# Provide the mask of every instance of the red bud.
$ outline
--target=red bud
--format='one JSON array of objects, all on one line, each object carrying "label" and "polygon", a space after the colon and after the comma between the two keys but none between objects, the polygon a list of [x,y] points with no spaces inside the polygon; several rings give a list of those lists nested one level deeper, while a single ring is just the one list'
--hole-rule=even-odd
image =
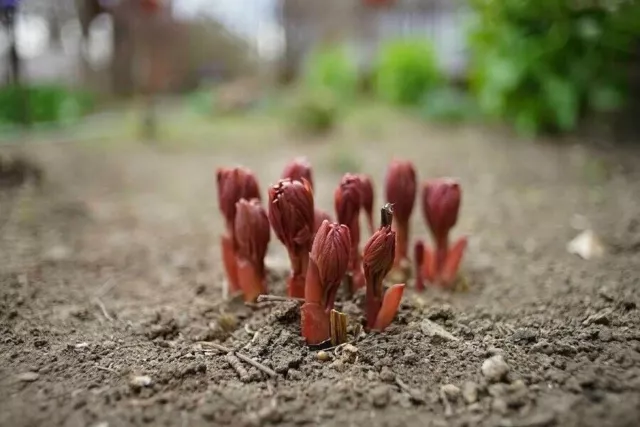
[{"label": "red bud", "polygon": [[335,296],[349,265],[350,246],[351,240],[348,227],[330,222],[325,220],[316,234],[310,256],[308,272],[306,277],[305,292],[305,303],[301,309],[301,331],[308,344],[314,345],[319,344],[329,339],[330,335],[330,327],[329,314],[334,305]]},{"label": "red bud", "polygon": [[[317,266],[320,282],[323,289],[322,293],[322,303],[327,304],[326,296],[332,293],[334,294],[346,273],[349,263],[349,258],[351,239],[348,227],[334,223],[325,220],[319,229],[314,240],[310,256]],[[307,300],[312,302],[317,294],[317,290],[313,290]],[[324,307],[330,310],[333,307]]]},{"label": "red bud", "polygon": [[456,180],[448,178],[441,178],[425,182],[423,189],[422,196],[423,212],[434,239],[435,249],[425,247],[422,271],[426,280],[444,286],[451,286],[455,281],[458,269],[467,244],[466,238],[459,239],[453,247],[449,247],[449,232],[455,225],[457,221],[461,197],[461,189],[459,184]]},{"label": "red bud", "polygon": [[313,189],[313,177],[311,164],[309,162],[306,157],[300,157],[294,159],[286,165],[283,171],[282,175],[282,179],[300,180],[303,178],[307,180]]},{"label": "red bud", "polygon": [[305,180],[299,181],[293,181],[288,178],[280,181],[269,189],[269,219],[277,237],[290,251],[297,253],[301,251],[308,252],[311,247],[314,228],[314,203],[313,194],[309,182]]},{"label": "red bud", "polygon": [[447,178],[442,178],[425,182],[423,189],[422,200],[424,216],[438,245],[447,239],[450,230],[456,224],[459,210],[461,195],[461,189],[459,183],[455,180]]},{"label": "red bud", "polygon": [[314,232],[317,232],[320,227],[325,220],[332,222],[331,216],[326,212],[320,209],[316,208],[314,212]]},{"label": "red bud", "polygon": [[249,200],[255,198],[260,199],[260,195],[259,186],[255,177],[249,169],[242,167],[236,167],[234,168],[219,168],[216,172],[219,207],[225,218],[227,226],[232,233],[233,231],[233,223],[235,219],[236,211],[236,203],[242,198]]},{"label": "red bud", "polygon": [[360,191],[361,189],[361,202],[362,208],[366,214],[369,227],[371,233],[374,234],[373,215],[374,193],[373,185],[372,181],[370,177],[364,174],[360,174],[359,176],[361,184]]},{"label": "red bud", "polygon": [[355,175],[347,173],[343,177],[334,195],[335,206],[338,223],[350,226],[356,221],[357,221],[361,206],[361,182],[359,177]]},{"label": "red bud", "polygon": [[[382,222],[380,229],[369,239],[364,248],[363,261],[363,267],[366,286],[366,308],[367,328],[370,329],[374,328],[383,302],[383,280],[392,268],[395,255],[396,234],[392,229],[392,216],[393,214],[392,205],[388,204],[382,208],[381,215]],[[395,313],[391,314],[392,319]]]},{"label": "red bud", "polygon": [[393,266],[393,262],[395,253],[395,243],[396,233],[392,231],[391,226],[383,226],[369,239],[364,248],[362,265],[363,267],[368,291],[371,286],[372,292],[376,297],[382,297],[382,282]]},{"label": "red bud", "polygon": [[303,298],[305,286],[304,279],[307,273],[309,255],[314,235],[314,203],[313,194],[309,182],[303,178],[299,180],[283,179],[269,189],[269,220],[278,239],[287,247],[292,267],[292,273],[288,283],[288,293],[290,297]]},{"label": "red bud", "polygon": [[264,272],[264,260],[270,239],[270,226],[267,215],[259,200],[253,198],[250,202],[242,198],[236,205],[235,233],[237,249],[237,255],[251,262],[260,274]]},{"label": "red bud", "polygon": [[389,166],[385,181],[385,191],[387,202],[394,204],[394,217],[397,223],[404,223],[408,222],[414,207],[417,189],[417,181],[415,169],[412,163],[408,161],[393,160]]}]

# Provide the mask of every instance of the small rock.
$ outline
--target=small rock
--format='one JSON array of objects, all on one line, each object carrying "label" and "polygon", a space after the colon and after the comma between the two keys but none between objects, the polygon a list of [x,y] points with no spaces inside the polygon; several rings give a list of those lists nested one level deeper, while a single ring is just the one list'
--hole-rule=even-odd
[{"label": "small rock", "polygon": [[605,325],[609,325],[611,321],[610,317],[612,313],[612,310],[607,308],[602,310],[595,314],[590,316],[585,320],[583,321],[583,325],[587,326],[593,324]]},{"label": "small rock", "polygon": [[39,374],[35,372],[28,371],[17,375],[18,380],[24,382],[32,382],[36,381],[39,377]]},{"label": "small rock", "polygon": [[451,306],[447,304],[443,304],[442,306],[436,307],[428,313],[427,317],[431,320],[438,320],[440,319],[445,320],[453,318],[454,314]]},{"label": "small rock", "polygon": [[130,386],[134,388],[139,388],[151,386],[153,382],[151,378],[151,377],[144,375],[146,376],[135,376],[131,378],[130,382]]},{"label": "small rock", "polygon": [[329,353],[325,351],[319,351],[316,356],[318,360],[323,361],[327,361],[331,359],[331,357]]},{"label": "small rock", "polygon": [[445,341],[458,341],[459,339],[434,322],[425,318],[420,324],[421,330],[425,336],[433,338],[438,338]]},{"label": "small rock", "polygon": [[334,360],[330,365],[330,367],[334,368],[334,369],[339,372],[343,372],[348,368],[342,360]]},{"label": "small rock", "polygon": [[600,240],[592,230],[585,230],[567,244],[567,250],[569,253],[577,255],[586,260],[588,260],[600,257],[604,254],[605,250],[603,245]]},{"label": "small rock", "polygon": [[516,408],[523,406],[526,402],[528,398],[528,390],[525,383],[521,379],[515,381],[508,386],[509,395],[507,400],[508,406]]},{"label": "small rock", "polygon": [[102,344],[102,346],[106,349],[112,349],[116,348],[117,344],[113,341],[104,341]]},{"label": "small rock", "polygon": [[382,408],[386,407],[389,401],[389,387],[385,385],[381,385],[374,388],[371,392],[371,399],[373,406],[378,408]]},{"label": "small rock", "polygon": [[289,369],[287,372],[287,378],[291,380],[295,380],[298,381],[303,379],[305,377],[304,376],[301,371],[294,369]]},{"label": "small rock", "polygon": [[461,393],[460,389],[456,386],[452,384],[446,384],[441,387],[440,391],[441,395],[446,397],[448,400],[452,401],[456,401],[460,395]]},{"label": "small rock", "polygon": [[515,342],[523,342],[527,343],[531,342],[535,342],[537,338],[537,334],[536,331],[528,328],[518,328],[511,337],[511,340]]},{"label": "small rock", "polygon": [[494,397],[501,397],[506,395],[508,391],[507,385],[502,383],[496,383],[498,384],[493,384],[488,387],[488,394]]},{"label": "small rock", "polygon": [[46,251],[43,257],[46,261],[50,261],[55,262],[63,261],[69,259],[71,255],[71,250],[67,247],[63,245],[58,245],[50,248]]},{"label": "small rock", "polygon": [[545,412],[547,413],[537,414],[524,419],[518,420],[504,419],[499,422],[498,427],[548,427],[556,425],[556,415],[552,412]]},{"label": "small rock", "polygon": [[479,401],[468,406],[468,410],[471,412],[482,412],[483,410],[483,408]]},{"label": "small rock", "polygon": [[487,353],[489,356],[502,355],[504,354],[504,351],[502,349],[495,347],[490,347],[487,349]]},{"label": "small rock", "polygon": [[549,355],[550,354],[554,353],[554,348],[551,343],[550,343],[546,340],[542,340],[535,344],[531,347],[531,352],[536,353],[541,353]]},{"label": "small rock", "polygon": [[492,405],[492,411],[497,412],[495,413],[503,414],[507,412],[508,407],[506,401],[500,398],[497,398],[493,400]]},{"label": "small rock", "polygon": [[358,351],[358,348],[354,346],[351,344],[346,344],[343,348],[341,354],[341,359],[346,362],[353,363],[356,359]]},{"label": "small rock", "polygon": [[482,373],[489,381],[493,382],[497,382],[502,380],[506,376],[509,371],[509,366],[505,361],[502,355],[495,355],[488,359],[483,362],[481,369]]},{"label": "small rock", "polygon": [[90,345],[86,342],[81,342],[83,343],[79,343],[74,346],[75,348],[76,349],[81,350],[86,348]]},{"label": "small rock", "polygon": [[609,342],[613,340],[613,335],[611,331],[606,329],[602,329],[604,330],[599,331],[598,338],[599,336],[600,341],[605,342]]},{"label": "small rock", "polygon": [[389,383],[393,383],[395,380],[395,375],[389,367],[383,366],[380,372],[380,379],[385,382]]},{"label": "small rock", "polygon": [[468,381],[463,384],[462,389],[462,396],[464,400],[468,404],[472,404],[478,401],[478,386],[475,382]]}]

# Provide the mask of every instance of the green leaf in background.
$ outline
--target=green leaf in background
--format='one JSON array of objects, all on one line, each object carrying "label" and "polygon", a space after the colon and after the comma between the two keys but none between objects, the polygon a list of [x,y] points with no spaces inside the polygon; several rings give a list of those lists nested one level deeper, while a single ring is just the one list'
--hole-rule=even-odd
[{"label": "green leaf in background", "polygon": [[437,64],[435,53],[433,47],[428,40],[401,40],[387,41],[381,48],[375,73],[376,77],[375,86],[377,95],[383,100],[397,105],[412,106],[418,105],[424,94],[430,90],[443,85],[444,77]]},{"label": "green leaf in background", "polygon": [[555,123],[560,130],[567,131],[574,129],[577,122],[579,111],[579,96],[578,89],[570,80],[549,76],[542,83],[547,100],[549,109],[552,111],[555,118]]},{"label": "green leaf in background", "polygon": [[621,78],[634,60],[635,48],[640,41],[640,1],[620,1],[615,8],[607,8],[603,2],[580,8],[567,1],[549,0],[530,1],[520,0],[468,0],[475,17],[469,32],[471,90],[482,112],[511,122],[520,133],[530,134],[542,131],[572,131],[577,127],[580,119],[592,111],[615,111],[623,106],[627,93],[621,89]]},{"label": "green leaf in background", "polygon": [[355,96],[358,86],[358,71],[356,65],[351,60],[344,47],[334,47],[318,49],[312,53],[306,65],[303,78],[303,83],[306,90],[314,91],[327,90],[333,92],[333,94],[342,98],[350,98]]},{"label": "green leaf in background", "polygon": [[624,95],[622,91],[613,86],[594,85],[590,90],[588,95],[589,97],[589,104],[593,110],[600,112],[607,112],[614,111],[619,108],[624,104]]},{"label": "green leaf in background", "polygon": [[40,85],[25,87],[8,86],[0,89],[0,121],[13,124],[22,123],[23,110],[18,106],[22,106],[26,96],[29,109],[29,120],[34,124],[67,124],[75,121],[92,108],[93,98],[90,94],[79,91],[74,91],[66,87],[51,85]]},{"label": "green leaf in background", "polygon": [[472,119],[478,116],[478,112],[477,107],[469,95],[461,90],[451,87],[443,87],[431,91],[425,94],[421,102],[420,113],[423,117],[447,122],[459,122]]}]

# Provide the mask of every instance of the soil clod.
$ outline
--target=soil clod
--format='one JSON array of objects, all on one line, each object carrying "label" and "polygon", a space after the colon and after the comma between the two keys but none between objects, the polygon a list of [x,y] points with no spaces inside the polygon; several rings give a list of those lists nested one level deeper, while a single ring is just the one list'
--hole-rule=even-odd
[{"label": "soil clod", "polygon": [[488,359],[483,362],[481,370],[483,375],[491,382],[497,382],[503,380],[509,372],[509,366],[505,361],[503,356],[498,354]]}]

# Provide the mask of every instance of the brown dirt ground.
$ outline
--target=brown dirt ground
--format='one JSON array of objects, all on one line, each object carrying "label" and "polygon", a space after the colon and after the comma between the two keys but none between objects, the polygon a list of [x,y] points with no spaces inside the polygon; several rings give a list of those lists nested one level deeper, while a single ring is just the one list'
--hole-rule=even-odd
[{"label": "brown dirt ground", "polygon": [[[640,147],[597,148],[573,143],[520,142],[494,131],[434,128],[400,119],[381,125],[378,120],[355,122],[324,141],[299,142],[275,126],[224,128],[207,144],[165,144],[156,149],[128,143],[114,146],[82,144],[44,145],[26,149],[47,173],[42,187],[27,184],[0,192],[0,425],[12,426],[239,425],[500,426],[638,426],[640,410]],[[342,172],[353,167],[372,174],[380,188],[386,163],[393,156],[413,159],[422,177],[445,175],[459,176],[465,192],[460,222],[454,233],[472,235],[463,272],[468,289],[452,293],[430,289],[420,296],[409,290],[395,324],[386,333],[361,336],[353,344],[357,353],[344,348],[328,351],[330,360],[323,361],[300,340],[296,304],[270,303],[251,308],[221,299],[222,280],[217,243],[221,224],[215,200],[213,173],[215,166],[241,163],[256,170],[265,191],[289,158],[305,152],[316,167],[318,203],[329,210],[332,192]],[[584,261],[565,252],[566,243],[587,225],[602,236],[610,252],[600,260]],[[273,368],[279,376],[272,380],[253,368],[199,342],[218,341]],[[285,262],[281,246],[272,236],[270,263],[274,271],[271,292],[282,293]],[[492,356],[502,356],[509,370],[497,379],[482,373],[481,365]],[[435,323],[458,339],[429,334],[427,326]],[[420,213],[414,212],[415,234],[426,235]],[[344,306],[356,322],[360,312],[354,300]]]}]

